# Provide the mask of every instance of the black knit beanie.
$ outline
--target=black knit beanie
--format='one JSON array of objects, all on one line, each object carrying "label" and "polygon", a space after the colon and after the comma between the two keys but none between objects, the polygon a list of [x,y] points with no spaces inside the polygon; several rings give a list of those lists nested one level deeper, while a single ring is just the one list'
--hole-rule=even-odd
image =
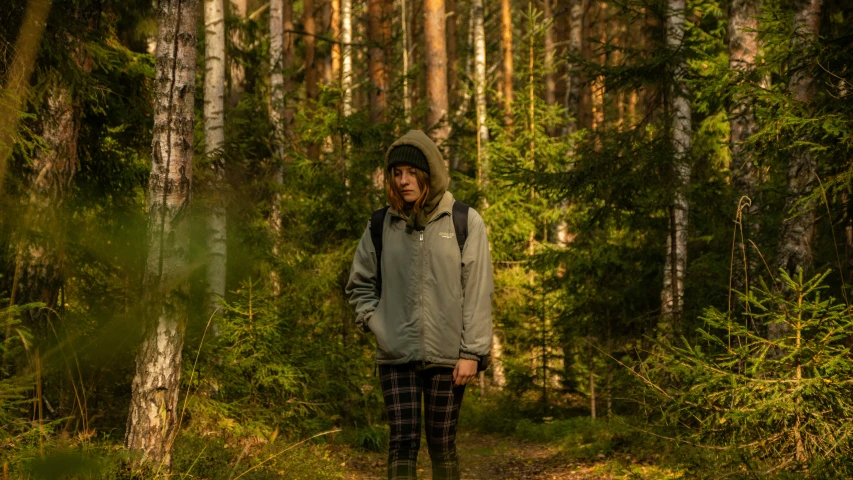
[{"label": "black knit beanie", "polygon": [[389,170],[395,166],[400,164],[409,165],[419,169],[429,174],[430,170],[428,160],[422,151],[415,146],[403,144],[396,147],[389,153],[387,169]]}]

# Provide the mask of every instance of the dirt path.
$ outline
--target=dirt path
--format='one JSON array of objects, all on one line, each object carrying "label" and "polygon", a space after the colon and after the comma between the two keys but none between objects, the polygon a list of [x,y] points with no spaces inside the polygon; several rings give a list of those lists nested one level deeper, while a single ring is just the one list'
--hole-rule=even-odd
[{"label": "dirt path", "polygon": [[[630,465],[630,460],[619,462],[601,460],[596,462],[584,462],[567,459],[552,446],[524,442],[511,438],[478,433],[460,433],[458,444],[463,480],[582,480],[626,478],[626,470],[619,465]],[[386,480],[386,454],[353,451],[344,461],[347,472],[344,478],[348,480]],[[431,469],[427,451],[423,442],[418,464],[419,479],[426,480],[431,479]],[[647,467],[643,465],[631,465],[632,478],[646,478],[644,474]]]}]

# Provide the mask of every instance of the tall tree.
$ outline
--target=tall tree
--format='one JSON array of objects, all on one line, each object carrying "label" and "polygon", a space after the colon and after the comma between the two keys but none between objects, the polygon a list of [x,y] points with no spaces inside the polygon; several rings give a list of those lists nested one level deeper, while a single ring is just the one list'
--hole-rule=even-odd
[{"label": "tall tree", "polygon": [[205,300],[205,309],[208,315],[213,315],[220,298],[225,296],[226,280],[227,243],[224,174],[224,157],[222,150],[224,143],[224,114],[225,58],[225,21],[223,0],[205,0],[204,6],[205,38],[204,115],[205,153],[209,159],[216,159],[210,163],[213,169],[210,200],[206,220],[207,247],[208,253],[206,277],[207,289]]},{"label": "tall tree", "polygon": [[342,22],[341,27],[342,57],[342,76],[341,80],[342,84],[343,98],[342,104],[344,117],[352,114],[353,103],[352,92],[353,70],[352,45],[353,35],[352,12],[352,0],[341,0],[341,18]]},{"label": "tall tree", "polygon": [[426,74],[426,84],[427,112],[426,125],[430,132],[433,140],[441,148],[449,136],[450,128],[447,117],[449,107],[447,85],[447,60],[445,26],[445,7],[444,0],[424,0],[424,36],[425,40],[424,59]]},{"label": "tall tree", "polygon": [[[316,103],[319,97],[318,76],[317,68],[315,64],[316,42],[316,29],[314,0],[303,0],[303,6],[304,10],[303,15],[303,26],[305,33],[303,37],[304,43],[304,66],[306,103],[306,107],[310,113],[316,109]],[[319,159],[319,144],[310,141],[307,145],[307,154],[308,158],[315,160]]]},{"label": "tall tree", "polygon": [[662,296],[662,311],[659,336],[670,339],[678,327],[683,309],[684,282],[685,278],[688,234],[688,206],[687,193],[691,172],[691,167],[688,156],[691,148],[691,107],[687,86],[684,80],[686,64],[683,58],[683,44],[685,29],[685,0],[668,0],[665,24],[665,30],[667,47],[679,58],[672,67],[669,92],[670,138],[674,155],[674,178],[675,182],[672,201],[669,207],[669,234],[667,238]]},{"label": "tall tree", "polygon": [[458,19],[460,12],[457,0],[446,0],[446,13],[447,17],[446,26],[446,39],[448,66],[448,85],[449,107],[450,111],[453,111],[457,104],[457,93],[459,76],[458,59]]},{"label": "tall tree", "polygon": [[[486,122],[487,107],[486,102],[486,41],[485,34],[483,0],[471,0],[471,12],[474,30],[475,99],[476,105],[477,131],[477,171],[478,187],[481,192],[487,190],[489,174],[489,165],[486,153],[486,145],[489,140],[489,134]],[[483,207],[488,208],[488,200],[483,195]]]},{"label": "tall tree", "polygon": [[507,126],[512,125],[512,105],[514,100],[513,79],[513,32],[512,17],[511,0],[501,0],[502,42],[503,60],[502,64],[503,70],[504,121]]},{"label": "tall tree", "polygon": [[331,6],[331,21],[332,37],[335,42],[332,42],[331,49],[331,60],[332,76],[335,83],[340,82],[341,62],[341,44],[339,43],[341,36],[341,0],[330,0]]},{"label": "tall tree", "polygon": [[[245,89],[246,73],[243,65],[235,59],[231,58],[229,68],[230,72],[229,81],[228,106],[233,109],[239,102]],[[235,16],[242,20],[246,19],[248,7],[247,0],[229,0],[227,7],[231,16]],[[240,28],[231,31],[231,40],[234,48],[242,50],[245,46],[245,38]]]},{"label": "tall tree", "polygon": [[[759,172],[752,155],[744,149],[743,143],[759,129],[754,109],[748,99],[734,97],[730,114],[731,150],[731,170],[732,182],[737,198],[744,196],[749,197],[749,203],[742,209],[741,224],[747,226],[743,230],[744,235],[756,240],[759,230],[758,215],[760,211],[760,200],[758,196]],[[741,79],[754,69],[758,47],[757,31],[760,8],[760,0],[734,0],[730,6],[728,24],[729,50],[729,66]],[[734,287],[742,291],[747,284],[749,272],[755,270],[757,255],[748,255],[747,265],[736,266],[733,271]],[[742,257],[740,252],[746,251],[745,244],[739,236],[735,251],[736,265],[740,263]]]},{"label": "tall tree", "polygon": [[5,98],[0,103],[0,113],[3,119],[0,123],[0,193],[2,193],[7,162],[12,152],[14,143],[14,137],[21,111],[25,103],[28,89],[30,76],[34,68],[42,35],[51,6],[51,0],[31,0],[27,4],[20,32],[14,46],[15,54],[10,66],[6,72],[6,82],[4,86]]},{"label": "tall tree", "polygon": [[403,70],[402,74],[403,80],[403,98],[405,121],[411,124],[411,101],[409,75],[410,57],[410,44],[409,21],[409,10],[407,7],[407,0],[400,0],[401,5],[402,47],[402,54]]},{"label": "tall tree", "polygon": [[554,39],[554,28],[552,6],[552,0],[543,0],[543,15],[545,20],[549,22],[545,29],[544,36],[544,53],[545,81],[544,98],[547,105],[552,107],[555,103],[556,97],[556,84],[554,70],[555,44]]},{"label": "tall tree", "polygon": [[[274,167],[273,180],[274,188],[281,188],[283,181],[283,164],[285,160],[287,140],[289,132],[290,124],[286,117],[285,52],[289,50],[292,68],[292,33],[284,34],[285,23],[289,22],[292,31],[292,0],[270,0],[270,101],[269,114],[274,133],[274,151],[276,158],[276,163],[282,162]],[[278,244],[281,232],[281,217],[280,194],[276,191],[271,203],[268,221],[273,248],[273,257],[278,258]],[[270,272],[270,283],[273,294],[277,296],[281,288],[279,276],[274,266]],[[291,44],[289,49],[285,38],[289,39]]]},{"label": "tall tree", "polygon": [[385,114],[387,106],[388,75],[385,54],[390,35],[388,2],[381,0],[368,0],[368,9],[369,69],[372,87],[369,94],[370,116],[372,122],[385,121]]},{"label": "tall tree", "polygon": [[577,61],[582,53],[582,48],[584,17],[584,0],[569,0],[568,35],[568,54],[570,59],[567,71],[565,106],[567,118],[565,130],[565,135],[570,135],[577,131],[580,113],[581,97],[581,88],[580,68]]},{"label": "tall tree", "polygon": [[[816,173],[816,160],[808,147],[800,147],[792,151],[788,159],[787,172],[787,191],[785,203],[785,218],[782,224],[776,262],[777,267],[784,269],[793,277],[800,270],[806,271],[812,260],[812,247],[814,235],[815,211],[813,207],[803,200],[813,190]],[[822,0],[798,0],[795,4],[794,28],[795,34],[792,40],[792,49],[803,51],[808,44],[816,39],[819,31]],[[806,68],[796,70],[792,75],[789,84],[789,90],[795,102],[802,103],[810,102],[813,94],[814,80]],[[768,337],[772,339],[780,338],[787,328],[787,324],[775,323],[768,326]]]},{"label": "tall tree", "polygon": [[[15,268],[15,291],[11,299],[18,304],[41,302],[51,309],[55,306],[63,280],[63,251],[64,239],[60,209],[71,185],[71,181],[78,164],[77,146],[78,140],[80,108],[64,80],[55,75],[50,81],[45,108],[41,120],[42,137],[46,148],[36,151],[30,172],[30,186],[25,235],[20,239]],[[38,309],[30,312],[32,317],[41,317],[48,310]]]},{"label": "tall tree", "polygon": [[177,410],[182,349],[187,310],[187,285],[189,240],[187,219],[190,206],[193,152],[193,131],[197,28],[199,9],[199,0],[160,1],[158,15],[158,33],[154,90],[155,106],[152,151],[152,161],[148,200],[149,222],[147,259],[144,280],[148,310],[142,342],[138,351],[125,439],[126,447],[141,454],[143,463],[170,463],[170,452],[178,421]]}]

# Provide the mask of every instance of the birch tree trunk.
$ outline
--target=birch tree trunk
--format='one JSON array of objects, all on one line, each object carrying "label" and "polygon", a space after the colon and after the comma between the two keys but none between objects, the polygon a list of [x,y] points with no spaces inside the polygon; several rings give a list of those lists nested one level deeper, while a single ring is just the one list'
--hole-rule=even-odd
[{"label": "birch tree trunk", "polygon": [[[785,204],[785,218],[782,223],[776,263],[777,268],[782,268],[792,276],[799,270],[806,271],[812,262],[812,245],[814,237],[815,212],[812,206],[801,201],[809,194],[814,183],[817,165],[813,154],[804,146],[792,151],[788,160],[787,173],[787,192]],[[822,0],[799,0],[796,4],[796,12],[794,18],[795,35],[792,41],[794,47],[805,48],[809,42],[816,39],[819,29]],[[807,70],[798,70],[792,74],[789,89],[795,102],[808,103],[812,98],[814,81]],[[773,340],[784,336],[788,328],[787,324],[777,323],[768,325],[768,337]]]},{"label": "birch tree trunk", "polygon": [[503,59],[503,86],[504,108],[504,122],[506,126],[511,126],[513,122],[512,113],[512,105],[514,101],[513,76],[514,71],[513,66],[513,30],[512,19],[511,0],[501,0],[502,41]]},{"label": "birch tree trunk", "polygon": [[205,51],[204,108],[205,154],[216,161],[211,162],[213,169],[209,210],[206,220],[206,227],[208,256],[206,276],[207,290],[205,300],[205,309],[208,315],[212,315],[216,310],[219,299],[224,297],[226,286],[227,235],[226,230],[226,214],[224,192],[224,157],[221,152],[224,145],[224,101],[225,69],[225,21],[223,0],[205,0]]},{"label": "birch tree trunk", "polygon": [[369,68],[372,87],[369,92],[370,114],[371,123],[384,122],[387,103],[388,73],[385,58],[385,49],[388,43],[390,33],[388,24],[389,18],[387,10],[387,0],[368,0],[368,14],[369,20],[368,24],[369,56]]},{"label": "birch tree trunk", "polygon": [[[280,194],[278,190],[282,188],[283,180],[283,164],[285,156],[285,124],[284,120],[285,98],[284,71],[284,31],[285,3],[290,4],[292,0],[270,0],[270,99],[269,114],[274,133],[274,152],[276,157],[275,161],[273,184],[276,189],[271,202],[268,221],[272,245],[273,259],[277,258],[279,250],[278,245],[281,234],[281,217]],[[269,277],[271,288],[273,295],[278,295],[282,289],[277,269],[272,265]],[[290,15],[292,18],[292,5],[287,5],[291,8]]]},{"label": "birch tree trunk", "polygon": [[[741,222],[743,235],[748,239],[757,240],[759,229],[758,215],[760,211],[760,200],[758,196],[759,173],[752,157],[743,147],[743,143],[749,139],[758,129],[755,113],[748,99],[734,98],[730,116],[731,148],[731,172],[733,188],[739,200],[743,195],[749,198],[749,203],[742,209]],[[760,0],[734,0],[730,6],[728,25],[729,47],[730,59],[729,68],[744,76],[754,69],[758,46],[757,35]],[[750,255],[745,243],[738,234],[734,255],[733,278],[733,288],[742,292],[748,285],[748,277],[757,267],[757,255]],[[743,265],[743,252],[747,252],[747,265]]]},{"label": "birch tree trunk", "polygon": [[352,115],[352,104],[353,100],[352,85],[352,72],[353,68],[352,55],[352,40],[353,36],[352,21],[352,0],[341,0],[341,18],[342,22],[341,31],[342,53],[342,76],[341,81],[343,94],[342,107],[344,117]]},{"label": "birch tree trunk", "polygon": [[[450,128],[447,117],[449,105],[447,87],[447,59],[445,29],[445,7],[444,0],[424,0],[424,35],[425,41],[424,58],[426,74],[427,117],[426,125],[434,142],[441,148],[449,136]],[[445,157],[446,164],[449,158]]]},{"label": "birch tree trunk", "polygon": [[[671,339],[678,329],[683,306],[684,282],[685,277],[688,233],[688,203],[686,195],[691,173],[691,168],[688,157],[691,146],[691,105],[688,97],[689,93],[683,79],[685,68],[684,63],[678,63],[673,67],[672,86],[670,93],[671,115],[671,140],[674,153],[675,177],[676,183],[673,194],[673,201],[669,209],[670,218],[669,233],[667,240],[662,296],[662,312],[659,333],[660,338]],[[682,48],[684,36],[685,0],[669,0],[666,18],[666,35],[667,47],[674,52],[679,52]]]},{"label": "birch tree trunk", "polygon": [[[483,0],[471,0],[471,13],[473,21],[474,33],[475,96],[477,124],[477,160],[478,188],[481,193],[486,191],[489,183],[489,161],[485,150],[489,139],[489,134],[486,122],[487,107],[486,102],[486,40],[485,36]],[[482,209],[488,208],[488,200],[485,195],[482,195],[483,202]]]},{"label": "birch tree trunk", "polygon": [[199,0],[160,1],[158,16],[158,35],[156,61],[154,122],[152,148],[152,166],[148,196],[149,223],[148,230],[148,249],[144,284],[148,308],[143,337],[137,356],[125,442],[127,448],[140,454],[142,463],[169,465],[171,445],[177,430],[177,409],[182,347],[187,311],[187,287],[189,238],[187,220],[190,207],[193,147],[193,115],[197,37],[196,32],[199,9]]}]

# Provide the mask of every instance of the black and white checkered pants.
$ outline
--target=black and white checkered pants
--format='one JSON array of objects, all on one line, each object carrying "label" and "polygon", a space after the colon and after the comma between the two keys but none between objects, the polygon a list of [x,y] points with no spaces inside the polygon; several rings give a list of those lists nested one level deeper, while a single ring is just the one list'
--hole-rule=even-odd
[{"label": "black and white checkered pants", "polygon": [[460,408],[465,386],[453,386],[452,369],[438,367],[421,369],[412,363],[401,365],[379,365],[381,385],[390,426],[390,445],[388,461],[388,480],[417,480],[417,459],[421,435],[421,408],[423,396],[426,435],[433,473],[433,479],[456,480],[460,479],[455,439]]}]

